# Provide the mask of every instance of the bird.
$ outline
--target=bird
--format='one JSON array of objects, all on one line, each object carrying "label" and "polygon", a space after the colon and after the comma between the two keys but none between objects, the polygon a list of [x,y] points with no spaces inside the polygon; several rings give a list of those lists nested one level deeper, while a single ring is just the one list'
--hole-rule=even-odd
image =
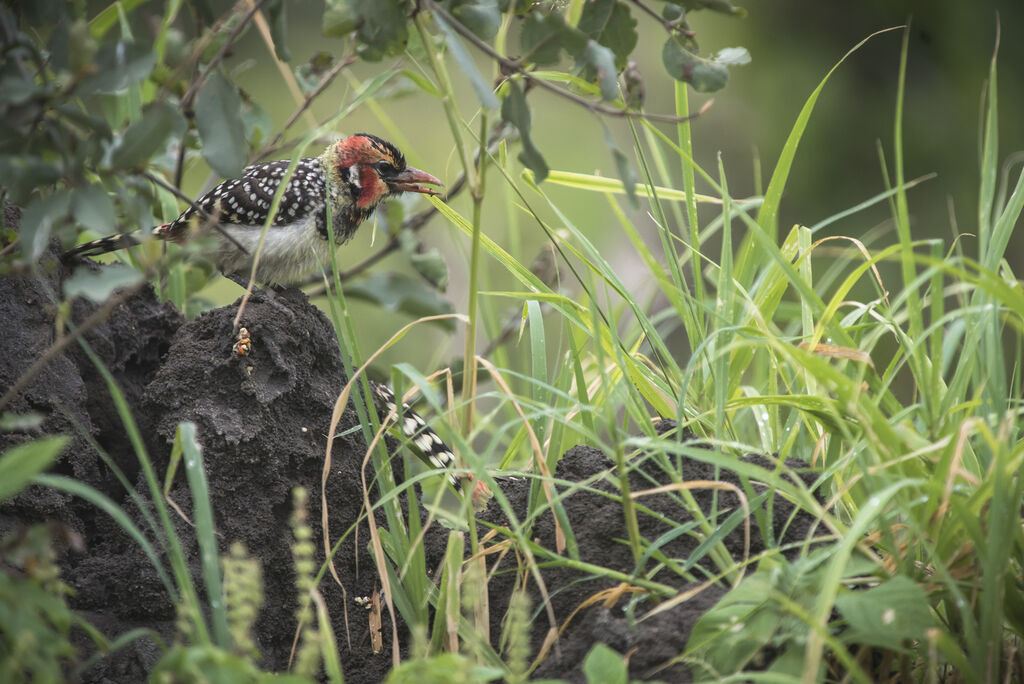
[{"label": "bird", "polygon": [[[278,287],[297,284],[329,262],[328,203],[336,244],[345,244],[382,201],[408,191],[433,196],[441,193],[428,185],[443,185],[435,176],[407,165],[403,154],[392,143],[368,133],[357,133],[330,144],[319,157],[299,159],[281,194],[280,202],[267,233],[254,280],[259,284]],[[242,285],[250,275],[257,246],[275,196],[291,164],[291,160],[279,160],[248,166],[240,178],[224,180],[183,211],[176,219],[151,229],[152,237],[181,244],[203,231],[215,237],[214,246],[207,256],[219,272]],[[143,230],[112,235],[76,246],[63,255],[67,259],[96,256],[138,244]]]},{"label": "bird", "polygon": [[[430,187],[443,185],[435,176],[408,165],[402,153],[391,143],[372,134],[358,133],[332,142],[319,157],[299,159],[281,194],[279,204],[269,227],[254,278],[257,283],[277,288],[300,283],[330,260],[329,214],[336,242],[339,246],[351,238],[382,201],[408,191],[433,196],[441,193]],[[197,232],[208,232],[215,240],[208,258],[221,273],[244,287],[252,269],[255,253],[276,194],[285,178],[292,161],[280,160],[248,166],[240,178],[224,180],[193,203],[174,220],[151,229],[152,237],[181,244],[195,237]],[[459,490],[463,480],[474,481],[472,474],[454,475],[455,454],[424,420],[404,403],[400,412],[394,394],[386,385],[372,382],[375,409],[383,423],[390,416],[399,416],[401,431],[427,465],[446,472],[449,482]],[[139,244],[144,230],[112,235],[79,245],[64,253],[65,260],[96,256]],[[236,355],[247,356],[252,348],[252,338],[243,327],[234,348]],[[478,480],[472,495],[475,504],[490,491]]]}]

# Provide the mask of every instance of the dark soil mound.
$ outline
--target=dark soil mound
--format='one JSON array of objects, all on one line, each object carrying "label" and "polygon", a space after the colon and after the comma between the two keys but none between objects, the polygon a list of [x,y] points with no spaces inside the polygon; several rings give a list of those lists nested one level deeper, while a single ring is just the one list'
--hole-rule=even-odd
[{"label": "dark soil mound", "polygon": [[[195,423],[204,459],[221,550],[238,540],[262,563],[266,599],[255,629],[263,668],[286,671],[296,625],[296,593],[291,548],[292,489],[299,485],[309,490],[309,519],[323,562],[320,487],[328,427],[337,394],[346,382],[332,325],[299,291],[285,292],[273,303],[257,297],[248,305],[243,322],[253,336],[253,351],[247,358],[232,352],[234,306],[211,311],[189,322],[146,288],[115,309],[109,318],[83,336],[116,379],[126,398],[162,484],[177,425],[184,420]],[[118,525],[88,502],[48,489],[32,487],[0,507],[0,537],[24,523],[51,520],[66,522],[83,539],[84,552],[69,551],[61,558],[62,578],[74,591],[69,604],[110,638],[135,627],[147,627],[173,640],[176,610],[149,559]],[[90,485],[116,502],[141,529],[148,530],[142,513],[78,429],[75,422],[103,448],[144,500],[151,500],[134,451],[102,377],[79,346],[74,343],[55,357],[18,396],[8,410],[46,415],[40,432],[78,435],[53,469]],[[385,647],[375,655],[370,646],[367,612],[351,602],[379,587],[371,558],[365,551],[366,527],[344,543],[334,560],[348,596],[330,579],[321,585],[339,636],[347,682],[379,682],[391,668],[390,631],[384,630]],[[65,274],[57,265],[49,277],[0,278],[0,313],[7,329],[0,337],[0,387],[10,387],[54,341],[55,295]],[[343,435],[358,422],[350,407],[341,418],[327,490],[330,529],[334,541],[357,521],[363,502],[360,468],[365,447],[360,431]],[[84,681],[141,682],[160,653],[148,639],[142,639],[85,672]],[[187,522],[173,516],[198,588],[203,596],[195,534]],[[189,489],[180,467],[170,497],[190,515]],[[0,450],[35,435],[0,434]],[[78,301],[72,319],[83,321],[96,307]]]},{"label": "dark soil mound", "polygon": [[[291,489],[300,485],[310,491],[309,519],[323,560],[319,490],[328,428],[336,396],[346,382],[333,329],[324,315],[295,290],[277,296],[276,303],[257,297],[248,305],[243,322],[253,337],[253,352],[243,358],[232,352],[234,306],[211,311],[188,323],[147,288],[130,298],[84,337],[123,390],[162,482],[177,424],[189,420],[197,426],[222,550],[239,540],[262,562],[266,600],[255,629],[264,669],[285,671],[294,636],[296,593],[291,552]],[[148,627],[172,640],[176,611],[149,560],[117,525],[90,503],[35,486],[0,507],[0,536],[27,522],[54,520],[65,522],[84,540],[84,551],[66,551],[61,560],[63,578],[75,591],[69,603],[110,638],[135,627]],[[145,501],[150,499],[138,462],[102,377],[77,343],[52,358],[8,409],[46,415],[41,432],[76,436],[55,468],[109,496],[145,530],[144,516],[82,433],[97,441]],[[673,609],[637,624],[632,618],[652,608],[644,603],[631,612],[623,609],[629,597],[610,607],[594,605],[576,614],[535,677],[563,677],[582,682],[580,662],[596,641],[631,655],[631,677],[685,681],[689,674],[680,663],[657,669],[682,651],[693,622],[719,599],[723,590],[714,584]],[[391,667],[390,626],[385,622],[383,650],[372,653],[367,612],[352,601],[379,588],[364,526],[346,539],[334,561],[347,593],[329,578],[320,584],[338,634],[346,682],[380,682]],[[617,484],[598,476],[613,465],[593,448],[575,447],[564,456],[556,477],[589,484],[563,501],[583,561],[631,574],[634,565],[619,505],[603,494],[617,492]],[[52,254],[50,276],[0,279],[0,314],[6,325],[0,340],[0,387],[9,387],[55,341],[55,297],[65,273]],[[332,541],[355,525],[364,501],[360,473],[365,447],[355,416],[350,407],[341,418],[327,490]],[[589,596],[618,583],[563,569],[548,568],[542,571],[559,626]],[[85,681],[142,681],[160,653],[152,642],[141,639],[86,671]],[[496,642],[516,577],[508,556],[490,581],[491,641]],[[793,540],[805,538],[813,522],[776,500],[772,534]],[[642,498],[641,505],[673,521],[690,519],[673,494]],[[201,586],[194,532],[183,519],[174,517],[197,584]],[[502,485],[518,517],[525,513],[530,484],[511,479]],[[631,488],[638,491],[668,480],[651,462],[631,474]],[[426,538],[430,567],[438,568],[447,531],[435,526]],[[551,514],[538,517],[532,535],[547,548],[555,548]],[[655,516],[640,515],[640,533],[651,541],[670,528]],[[697,543],[684,534],[663,547],[669,557],[686,558]],[[188,486],[179,472],[170,496],[187,513],[191,512]],[[686,479],[715,479],[711,465],[688,461]],[[743,558],[743,539],[740,527],[723,540],[733,558]],[[539,610],[532,636],[535,654],[548,627],[545,611]],[[718,491],[717,508],[728,511],[738,504],[733,493]],[[494,526],[507,524],[494,504],[480,518]],[[96,307],[78,302],[71,318],[83,321]],[[0,449],[34,435],[0,434]],[[693,490],[698,503],[710,511],[711,490]],[[756,527],[751,536],[751,555],[764,549]],[[723,471],[721,479],[738,484],[735,474]],[[679,591],[693,588],[680,580]],[[535,608],[541,598],[532,588]],[[671,582],[664,572],[654,579]]]},{"label": "dark soil mound", "polygon": [[[536,678],[563,678],[573,682],[585,682],[580,664],[595,643],[604,643],[623,654],[630,653],[630,678],[685,682],[691,679],[684,664],[669,662],[684,651],[693,623],[719,600],[726,590],[719,584],[689,583],[671,572],[663,571],[652,579],[694,595],[675,607],[641,621],[636,620],[656,606],[648,602],[630,605],[633,595],[625,594],[610,608],[599,602],[572,613],[597,593],[615,587],[620,582],[561,567],[541,570],[560,627],[572,616],[551,656],[533,673]],[[565,453],[555,473],[556,479],[585,484],[564,500],[564,509],[579,550],[579,561],[629,574],[635,567],[621,504],[609,498],[620,493],[613,462],[600,451],[579,445]],[[648,542],[656,540],[675,527],[660,518],[684,524],[693,519],[676,496],[666,493],[639,498],[638,533]],[[784,542],[799,542],[814,534],[814,518],[799,512],[795,514],[792,504],[775,499],[772,514],[772,535]],[[733,492],[703,488],[690,490],[702,511],[718,510],[720,521],[740,506],[738,497]],[[490,584],[491,612],[503,616],[517,576],[499,571],[511,568],[512,560],[507,557]],[[630,491],[636,492],[671,483],[668,475],[649,460],[630,473]],[[689,459],[684,464],[684,479],[726,482],[742,488],[739,476],[724,470],[716,478],[713,465]],[[526,513],[530,487],[525,480],[506,482],[503,489],[520,521]],[[699,543],[690,535],[680,535],[660,548],[669,558],[686,559],[694,553]],[[549,512],[537,518],[533,536],[544,548],[555,549],[554,518]],[[722,539],[731,559],[744,559],[745,536],[741,525]],[[538,611],[532,632],[534,654],[543,642],[548,625],[543,611]],[[749,552],[751,557],[765,550],[764,536],[752,515]],[[508,524],[502,513],[493,505],[480,519],[499,525]],[[716,573],[707,556],[696,563],[710,577]],[[767,458],[754,455],[744,459],[766,468],[773,467]],[[542,600],[532,583],[531,597],[535,606]],[[500,624],[492,624],[492,640],[499,632]],[[798,469],[804,464],[793,462],[786,465]],[[663,428],[671,429],[671,423],[663,420]],[[693,439],[692,433],[682,436],[682,440]]]}]

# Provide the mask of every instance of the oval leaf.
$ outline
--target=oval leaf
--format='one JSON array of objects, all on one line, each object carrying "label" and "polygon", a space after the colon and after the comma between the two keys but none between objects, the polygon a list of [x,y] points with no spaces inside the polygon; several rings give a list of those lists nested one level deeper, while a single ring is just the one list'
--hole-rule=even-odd
[{"label": "oval leaf", "polygon": [[531,117],[529,108],[524,94],[519,84],[513,80],[508,83],[506,96],[502,103],[501,113],[502,119],[516,126],[520,133],[522,148],[518,158],[526,167],[532,171],[536,182],[540,183],[547,177],[549,168],[540,152],[534,145],[530,136]]},{"label": "oval leaf", "polygon": [[587,679],[588,684],[627,684],[628,678],[628,671],[622,655],[603,643],[596,643],[584,660],[582,669]]},{"label": "oval leaf", "polygon": [[115,224],[116,220],[114,206],[107,192],[101,184],[92,184],[85,187],[74,190],[72,196],[72,215],[79,224],[97,233],[106,234],[115,232]]},{"label": "oval leaf", "polygon": [[109,298],[112,293],[121,288],[135,285],[143,279],[142,273],[124,264],[114,263],[96,271],[87,266],[81,266],[75,269],[74,274],[64,282],[64,293],[68,299],[81,296],[99,304]]},{"label": "oval leaf", "polygon": [[735,66],[750,64],[751,59],[750,55],[746,48],[740,47],[735,47],[731,48],[724,48],[716,54],[714,61],[720,64]]},{"label": "oval leaf", "polygon": [[849,631],[843,638],[849,642],[869,644],[884,647],[889,647],[907,640],[923,640],[928,629],[935,627],[936,621],[931,611],[927,595],[922,587],[907,577],[898,575],[871,589],[845,593],[836,598],[836,607],[848,621]]},{"label": "oval leaf", "polygon": [[618,95],[618,84],[614,53],[608,48],[598,43],[594,40],[589,40],[579,58],[586,66],[588,72],[592,72],[598,82],[603,100],[614,100]]},{"label": "oval leaf", "polygon": [[[450,302],[429,288],[425,288],[420,280],[404,274],[391,272],[375,274],[345,287],[346,295],[369,301],[389,311],[405,313],[417,317],[421,317],[452,313],[454,309]],[[452,319],[443,319],[435,322],[446,329],[454,329],[455,323]]]},{"label": "oval leaf", "polygon": [[139,82],[148,76],[155,65],[156,57],[151,45],[124,41],[113,43],[106,43],[101,46],[96,56],[95,65],[91,75],[83,78],[75,93],[80,95],[96,93],[116,94]]},{"label": "oval leaf", "polygon": [[248,155],[248,146],[244,133],[245,129],[241,114],[242,105],[238,90],[217,70],[210,75],[199,92],[195,107],[196,123],[202,143],[202,154],[211,167],[223,177],[231,178],[240,175],[246,163]]},{"label": "oval leaf", "polygon": [[719,90],[725,85],[728,78],[728,70],[724,65],[701,58],[683,47],[673,38],[669,38],[663,48],[663,63],[669,74],[678,80],[689,83],[697,92],[711,92]]},{"label": "oval leaf", "polygon": [[557,62],[559,58],[567,28],[561,15],[555,12],[544,14],[534,10],[522,23],[520,38],[520,48],[522,52],[522,61],[540,65],[548,65]]},{"label": "oval leaf", "polygon": [[25,209],[22,215],[20,232],[24,252],[27,259],[33,261],[39,257],[47,247],[55,225],[66,219],[70,203],[70,193],[66,190],[58,190],[50,195],[34,199]]},{"label": "oval leaf", "polygon": [[496,35],[501,23],[501,12],[498,7],[497,0],[448,0],[449,11],[454,18],[480,38],[484,40],[490,40]]},{"label": "oval leaf", "polygon": [[113,150],[110,161],[112,167],[116,169],[130,169],[143,167],[153,155],[165,147],[167,138],[172,135],[181,135],[186,127],[186,122],[178,110],[167,102],[159,102],[151,106],[140,119],[132,123],[125,131],[121,139]]},{"label": "oval leaf", "polygon": [[46,470],[68,443],[69,437],[62,435],[43,437],[9,449],[0,458],[0,502],[14,495],[26,486],[34,476]]},{"label": "oval leaf", "polygon": [[616,71],[625,67],[629,56],[637,45],[638,37],[636,30],[637,22],[631,15],[627,6],[619,0],[596,0],[585,3],[577,28],[591,38],[612,51],[615,56]]},{"label": "oval leaf", "polygon": [[397,235],[402,251],[407,257],[410,263],[421,276],[437,290],[445,293],[448,282],[448,271],[446,262],[440,253],[435,247],[424,251],[422,243],[417,239],[414,232],[404,228]]}]

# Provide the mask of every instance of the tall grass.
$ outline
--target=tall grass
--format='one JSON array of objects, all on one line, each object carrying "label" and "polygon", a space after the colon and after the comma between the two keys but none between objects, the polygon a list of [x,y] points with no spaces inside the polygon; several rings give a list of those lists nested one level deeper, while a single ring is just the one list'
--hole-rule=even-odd
[{"label": "tall grass", "polygon": [[[993,55],[984,98],[975,258],[963,244],[916,238],[910,217],[915,181],[905,179],[902,143],[906,43],[904,39],[891,149],[881,154],[886,191],[834,216],[850,219],[871,206],[889,203],[897,242],[880,246],[859,235],[817,238],[818,226],[779,227],[778,210],[801,139],[834,66],[806,100],[761,197],[731,197],[727,168],[704,169],[694,160],[691,125],[679,124],[671,137],[646,121],[633,128],[637,167],[658,237],[653,248],[626,212],[620,183],[555,169],[547,180],[599,196],[656,286],[656,294],[641,302],[582,226],[500,150],[488,155],[486,115],[469,124],[457,107],[444,61],[428,50],[428,87],[442,99],[473,201],[469,218],[433,197],[438,212],[470,241],[470,281],[459,420],[448,420],[425,374],[404,365],[391,372],[398,385],[416,385],[441,417],[434,423],[462,454],[464,468],[489,487],[511,523],[500,535],[480,540],[468,504],[453,513],[434,506],[424,521],[415,505],[404,514],[399,501],[433,476],[420,474],[397,484],[384,451],[371,446],[378,497],[367,502],[374,556],[389,609],[422,636],[426,653],[464,648],[495,671],[524,677],[521,616],[510,621],[511,663],[480,632],[487,612],[486,581],[477,564],[500,545],[518,552],[524,574],[546,595],[540,564],[559,565],[629,583],[653,597],[647,618],[693,597],[674,590],[679,580],[721,583],[732,590],[695,628],[684,658],[707,679],[759,677],[738,673],[769,645],[778,655],[763,680],[812,682],[821,679],[992,682],[1024,677],[1017,657],[1024,625],[1022,592],[1021,361],[1024,344],[1024,294],[1004,255],[1024,205],[1024,173],[1012,186],[999,187],[997,59]],[[196,590],[134,420],[108,372],[99,363],[138,456],[157,513],[152,532],[164,543],[172,573],[165,573],[146,537],[104,500],[60,478],[39,476],[36,481],[89,497],[116,516],[155,562],[171,596],[187,608],[194,644],[230,647],[201,458],[187,427],[178,434],[193,494],[211,624],[200,614]],[[724,527],[761,513],[700,510],[679,465],[690,458],[769,484],[772,496],[792,502],[821,521],[827,547],[806,546],[790,561],[766,525],[763,555],[737,558],[723,545]],[[557,494],[552,471],[566,449],[583,442],[610,455],[635,567],[630,573],[584,563],[563,507],[564,498],[588,485],[562,482]],[[659,462],[695,522],[683,532],[700,542],[691,558],[667,560],[635,524],[643,511],[628,477],[638,460]],[[521,212],[522,228],[544,232],[576,295],[554,287],[482,230],[481,202],[486,190],[500,185]],[[482,321],[499,320],[509,300],[522,307],[526,362],[498,365],[475,354]],[[350,371],[363,366],[336,262],[332,260],[328,306]],[[453,528],[439,584],[427,575],[422,536],[439,516]],[[490,471],[492,466],[531,478],[530,509],[520,518]],[[558,549],[545,549],[533,541],[532,526],[544,514],[558,521]],[[691,443],[655,432],[652,417],[672,418],[699,437]],[[364,384],[365,405],[357,405],[369,445],[379,444],[378,420]],[[787,475],[789,458],[810,462],[820,474],[812,489]],[[485,292],[482,273],[489,265],[507,272],[515,286]],[[324,129],[363,101],[370,102],[389,74],[376,79]],[[546,601],[536,614],[553,638],[559,623]],[[773,470],[739,460],[751,451],[771,455]],[[678,115],[689,114],[686,90],[676,88]],[[330,607],[316,604],[320,628]],[[685,331],[683,348],[672,339]],[[708,558],[715,571],[698,568]]]},{"label": "tall grass", "polygon": [[[627,472],[643,456],[658,457],[673,481],[685,482],[674,457],[694,458],[769,484],[773,493],[819,518],[832,543],[787,562],[776,539],[764,539],[768,551],[747,563],[720,544],[721,515],[699,510],[685,487],[679,492],[698,522],[689,530],[733,594],[700,623],[685,657],[709,677],[726,677],[744,668],[762,646],[778,649],[771,681],[874,680],[904,676],[910,681],[1005,681],[1024,675],[1016,656],[1024,623],[1020,468],[1024,454],[1020,431],[1024,294],[1004,255],[1024,202],[1024,174],[1011,187],[999,187],[996,57],[992,59],[984,100],[975,249],[916,237],[910,218],[915,180],[905,178],[902,149],[904,73],[908,55],[903,39],[892,141],[880,154],[887,190],[811,228],[778,226],[778,209],[799,143],[832,70],[806,100],[762,197],[733,198],[724,166],[705,170],[694,161],[690,126],[680,124],[673,139],[646,123],[635,130],[637,160],[660,239],[651,249],[627,217],[618,182],[554,170],[548,182],[602,195],[658,289],[658,300],[639,301],[590,237],[527,173],[520,177],[504,155],[491,160],[512,195],[576,278],[573,298],[547,285],[522,262],[479,230],[479,222],[434,199],[438,210],[481,249],[481,255],[516,279],[517,288],[481,293],[482,307],[517,301],[523,306],[528,361],[522,366],[492,368],[493,383],[466,399],[495,407],[463,435],[476,454],[467,465],[495,491],[497,504],[513,519],[509,541],[524,553],[524,569],[536,577],[537,560],[583,568],[547,474],[567,448],[582,441],[613,456],[637,571],[623,578],[664,601],[656,611],[684,600],[659,579],[669,572],[695,579],[693,558],[651,571],[652,542],[636,535]],[[888,203],[897,242],[885,245],[863,233],[821,239],[817,231],[834,220]],[[482,462],[524,471],[536,487],[526,519],[518,520]],[[803,626],[787,632],[749,632],[746,657],[721,657],[734,647],[725,613],[750,619],[772,613]],[[552,513],[560,523],[565,553],[557,555],[530,542],[531,520]],[[795,478],[784,477],[790,457],[814,464],[823,505]],[[654,434],[651,417],[674,418],[701,438],[694,444]],[[772,455],[774,471],[738,460],[750,451]],[[697,202],[719,207],[718,215],[698,224]],[[668,337],[682,328],[689,348],[681,352]],[[673,191],[673,166],[683,169],[683,192]],[[430,589],[421,601],[449,607]],[[678,92],[678,114],[687,115],[687,98]],[[455,120],[456,135],[473,135]]]}]

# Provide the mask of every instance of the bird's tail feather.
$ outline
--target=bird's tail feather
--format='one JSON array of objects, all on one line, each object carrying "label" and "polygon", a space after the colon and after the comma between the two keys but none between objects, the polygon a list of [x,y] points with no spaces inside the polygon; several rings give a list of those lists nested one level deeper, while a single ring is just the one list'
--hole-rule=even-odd
[{"label": "bird's tail feather", "polygon": [[[475,510],[483,510],[493,495],[484,482],[467,473],[458,476],[453,470],[457,465],[454,453],[420,416],[403,402],[399,424],[401,432],[414,448],[421,460],[430,466],[444,472],[450,482],[456,490],[463,491],[467,482],[473,485],[469,493]],[[390,416],[399,413],[394,393],[386,386],[376,382],[371,382],[377,412],[382,422]]]},{"label": "bird's tail feather", "polygon": [[140,244],[140,236],[144,231],[138,230],[131,232],[112,235],[79,245],[64,253],[64,259],[97,256]]}]

